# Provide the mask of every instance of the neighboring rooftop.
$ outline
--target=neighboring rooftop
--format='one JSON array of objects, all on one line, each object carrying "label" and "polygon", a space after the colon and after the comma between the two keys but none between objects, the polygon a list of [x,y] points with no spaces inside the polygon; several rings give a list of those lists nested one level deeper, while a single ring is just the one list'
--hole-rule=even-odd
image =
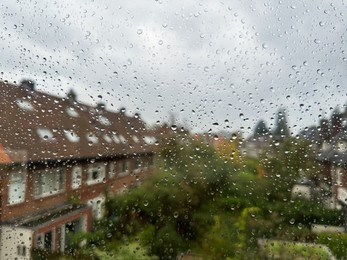
[{"label": "neighboring rooftop", "polygon": [[[32,84],[25,84],[17,85],[0,82],[0,101],[2,112],[0,118],[0,143],[3,148],[1,157],[5,158],[0,163],[48,161],[120,156],[151,152],[153,151],[153,143],[145,140],[153,138],[147,130],[145,124],[138,115],[130,116],[126,115],[124,111],[114,112],[106,110],[104,104],[94,107],[79,103],[70,95],[65,98],[56,97],[35,90]],[[24,158],[12,157],[10,151],[25,151]]]}]

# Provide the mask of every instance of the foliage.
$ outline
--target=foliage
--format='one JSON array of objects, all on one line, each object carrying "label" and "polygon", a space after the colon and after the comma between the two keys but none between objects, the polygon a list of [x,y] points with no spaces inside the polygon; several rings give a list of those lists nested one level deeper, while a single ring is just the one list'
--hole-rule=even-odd
[{"label": "foliage", "polygon": [[234,133],[230,139],[228,138],[219,138],[216,140],[214,145],[217,155],[223,158],[227,161],[230,161],[234,163],[239,164],[242,162],[242,158],[240,150],[241,140],[242,139],[239,133]]},{"label": "foliage", "polygon": [[339,225],[342,225],[344,219],[344,215],[342,211],[333,209],[329,209],[325,208],[322,204],[301,199],[302,200],[293,200],[286,204],[277,202],[268,208],[279,213],[283,219],[283,223],[294,225],[303,225],[309,227],[313,224]]},{"label": "foliage", "polygon": [[323,248],[319,245],[315,245],[311,244],[310,245],[301,243],[294,243],[282,241],[274,241],[272,240],[265,243],[263,247],[263,252],[264,258],[270,257],[274,259],[313,259],[330,259],[331,255]]},{"label": "foliage", "polygon": [[[299,169],[312,166],[310,160],[304,156],[309,152],[307,145],[300,140],[288,139],[273,147],[272,156],[263,157],[260,162],[254,159],[247,159],[241,165],[225,158],[211,147],[195,142],[189,144],[180,142],[171,137],[164,146],[157,162],[158,170],[141,185],[113,198],[106,198],[107,218],[96,225],[97,232],[83,235],[88,245],[94,245],[94,254],[107,258],[117,254],[129,255],[134,252],[139,252],[146,257],[157,257],[161,259],[175,259],[178,255],[192,252],[202,256],[206,259],[257,259],[258,250],[257,239],[261,237],[272,238],[276,237],[290,240],[313,241],[316,237],[310,230],[310,225],[315,223],[340,224],[343,218],[340,211],[325,209],[322,205],[302,200],[290,200],[291,185],[297,180]],[[139,251],[132,250],[134,244]]]},{"label": "foliage", "polygon": [[254,129],[253,135],[255,138],[267,135],[269,134],[269,130],[264,120],[259,120],[257,124]]},{"label": "foliage", "polygon": [[319,166],[310,157],[313,153],[310,143],[305,140],[293,138],[287,138],[281,142],[277,141],[274,141],[269,149],[264,151],[261,157],[261,163],[266,173],[266,176],[272,184],[271,194],[269,195],[271,200],[281,200],[285,199],[289,200],[291,195],[291,189],[301,176],[301,173],[305,173],[306,176],[313,176],[319,172]]},{"label": "foliage", "polygon": [[315,243],[327,245],[328,247],[338,259],[346,259],[347,253],[347,234],[335,233],[322,233],[318,235],[318,237]]}]

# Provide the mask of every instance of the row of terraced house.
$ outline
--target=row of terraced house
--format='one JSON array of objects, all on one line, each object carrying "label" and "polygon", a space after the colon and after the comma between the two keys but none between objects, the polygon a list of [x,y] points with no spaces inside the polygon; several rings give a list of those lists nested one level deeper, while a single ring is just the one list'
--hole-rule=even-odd
[{"label": "row of terraced house", "polygon": [[0,124],[0,179],[1,183],[0,198],[0,259],[30,259],[30,254],[33,248],[64,252],[69,242],[69,232],[91,231],[93,219],[102,218],[106,196],[113,196],[131,185],[136,185],[151,172],[153,161],[155,139],[137,113],[132,116],[127,115],[124,110],[113,112],[106,110],[103,104],[93,107],[79,103],[72,92],[65,98],[57,97],[37,91],[31,81],[24,81],[19,85],[0,82],[0,101],[2,110]]}]

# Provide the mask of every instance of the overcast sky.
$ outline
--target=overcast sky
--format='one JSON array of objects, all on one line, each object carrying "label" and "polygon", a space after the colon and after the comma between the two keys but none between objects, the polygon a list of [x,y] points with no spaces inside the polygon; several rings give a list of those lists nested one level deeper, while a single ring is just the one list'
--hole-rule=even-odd
[{"label": "overcast sky", "polygon": [[81,1],[24,1],[2,0],[0,4],[0,46],[1,54],[0,79],[18,83],[23,77],[37,81],[37,89],[64,97],[71,87],[77,92],[79,101],[93,105],[101,101],[106,102],[109,109],[116,110],[124,106],[129,113],[139,112],[144,120],[150,124],[167,121],[169,113],[173,113],[181,122],[185,122],[195,131],[239,129],[248,134],[260,118],[265,119],[269,127],[274,122],[273,118],[279,107],[286,107],[290,126],[295,133],[304,127],[318,122],[318,117],[328,115],[335,106],[342,108],[347,101],[347,52],[346,48],[347,10],[344,1],[221,1]]}]

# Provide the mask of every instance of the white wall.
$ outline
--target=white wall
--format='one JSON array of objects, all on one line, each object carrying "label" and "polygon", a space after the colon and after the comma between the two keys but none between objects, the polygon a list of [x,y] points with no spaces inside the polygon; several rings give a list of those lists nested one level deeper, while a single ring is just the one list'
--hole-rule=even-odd
[{"label": "white wall", "polygon": [[30,254],[32,246],[32,236],[33,232],[32,230],[20,227],[2,226],[0,228],[0,259],[13,259],[17,258],[19,260],[30,259]]}]

